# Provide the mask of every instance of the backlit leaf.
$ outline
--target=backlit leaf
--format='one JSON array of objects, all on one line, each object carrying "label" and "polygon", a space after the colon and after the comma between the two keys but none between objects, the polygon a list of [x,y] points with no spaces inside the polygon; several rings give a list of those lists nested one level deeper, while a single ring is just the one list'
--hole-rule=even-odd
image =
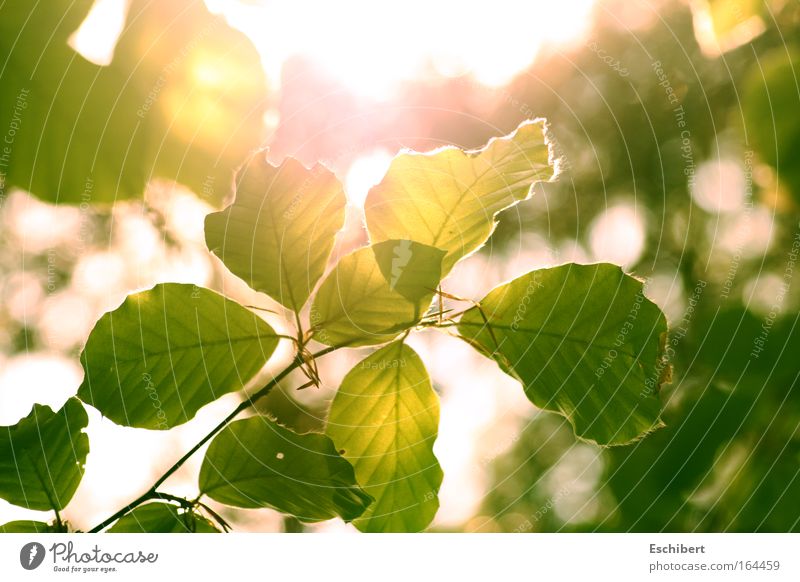
[{"label": "backlit leaf", "polygon": [[403,331],[417,324],[428,309],[441,276],[441,261],[445,253],[439,249],[407,240],[390,240],[359,249],[343,258],[323,282],[315,297],[311,312],[311,321],[316,333],[315,339],[328,345],[345,346],[374,345],[390,341]]},{"label": "backlit leaf", "polygon": [[438,432],[439,403],[424,365],[414,350],[401,342],[395,342],[376,352],[355,366],[344,379],[332,403],[326,431],[341,452],[354,466],[357,480],[376,500],[353,525],[366,532],[416,532],[424,530],[434,517],[439,506],[437,494],[443,477],[442,471],[433,452],[433,445]]},{"label": "backlit leaf", "polygon": [[58,528],[45,522],[25,520],[19,520],[6,523],[0,526],[0,533],[54,533],[58,532]]},{"label": "backlit leaf", "polygon": [[205,229],[207,246],[221,258],[229,269],[256,290],[267,294],[288,308],[299,312],[323,273],[333,247],[335,235],[344,225],[345,197],[341,185],[331,171],[318,164],[309,170],[296,160],[288,158],[278,167],[270,165],[263,152],[253,157],[238,175],[235,203],[225,210],[207,216]]},{"label": "backlit leaf", "polygon": [[370,190],[365,205],[368,230],[373,243],[390,239],[408,239],[446,250],[447,254],[443,262],[442,275],[446,275],[457,261],[482,246],[496,227],[494,218],[497,213],[531,196],[533,183],[552,179],[553,165],[544,135],[543,120],[523,122],[511,135],[491,140],[483,149],[468,151],[449,146],[429,153],[406,152],[396,156],[382,181]]}]

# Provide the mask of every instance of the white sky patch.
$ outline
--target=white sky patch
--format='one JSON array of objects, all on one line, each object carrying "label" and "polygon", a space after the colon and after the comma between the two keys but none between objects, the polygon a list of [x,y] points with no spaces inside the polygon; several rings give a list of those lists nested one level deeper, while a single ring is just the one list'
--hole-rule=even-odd
[{"label": "white sky patch", "polygon": [[377,149],[367,154],[357,157],[349,167],[345,180],[345,188],[348,199],[351,204],[359,208],[363,208],[369,190],[380,182],[388,170],[393,157],[387,150]]},{"label": "white sky patch", "polygon": [[291,56],[304,56],[322,67],[356,94],[380,99],[390,97],[399,84],[435,73],[441,75],[458,75],[470,73],[480,82],[493,86],[504,85],[533,62],[543,44],[567,42],[581,37],[587,28],[594,0],[562,0],[556,3],[520,2],[513,0],[497,0],[490,4],[474,2],[408,0],[401,4],[367,3],[354,0],[327,2],[323,0],[272,1],[241,3],[207,0],[211,9],[225,14],[231,23],[250,37],[261,54],[268,75],[274,82],[279,79],[282,66]]},{"label": "white sky patch", "polygon": [[86,18],[78,29],[69,39],[69,45],[89,61],[98,65],[109,65],[112,61],[116,44],[124,26],[127,10],[127,0],[96,0]]}]

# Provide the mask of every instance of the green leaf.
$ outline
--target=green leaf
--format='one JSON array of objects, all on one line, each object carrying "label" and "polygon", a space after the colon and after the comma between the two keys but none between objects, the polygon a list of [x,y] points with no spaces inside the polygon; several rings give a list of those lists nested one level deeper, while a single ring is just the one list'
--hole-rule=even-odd
[{"label": "green leaf", "polygon": [[430,305],[435,290],[441,278],[441,262],[445,252],[437,248],[407,240],[390,240],[359,249],[343,258],[325,279],[316,294],[311,311],[311,319],[316,339],[324,344],[350,347],[385,343],[392,340],[400,333],[419,323]]},{"label": "green leaf", "polygon": [[266,81],[256,50],[243,34],[227,26],[223,17],[211,15],[202,2],[187,0],[156,2],[133,0],[127,7],[127,21],[116,46],[111,65],[98,67],[67,46],[68,37],[77,29],[94,2],[90,0],[50,0],[46,3],[11,0],[0,3],[0,88],[0,126],[9,139],[0,148],[0,196],[15,185],[47,200],[66,203],[107,202],[141,197],[148,181],[155,176],[184,183],[215,206],[230,195],[234,170],[261,141]]},{"label": "green leaf", "polygon": [[58,528],[45,522],[26,520],[19,520],[6,523],[0,526],[0,533],[58,533]]},{"label": "green leaf", "polygon": [[119,308],[104,315],[95,326],[81,355],[85,377],[77,395],[119,425],[165,430],[190,420],[200,408],[227,393],[238,390],[265,364],[277,345],[274,330],[256,314],[212,291],[191,285],[169,283],[157,285],[153,289],[129,296]]},{"label": "green leaf", "polygon": [[553,165],[544,135],[543,120],[525,121],[511,135],[491,140],[483,149],[468,151],[449,146],[426,154],[414,152],[403,153],[394,158],[387,173],[381,182],[370,190],[365,205],[367,224],[372,242],[394,239],[409,239],[445,250],[447,254],[443,262],[442,275],[446,275],[457,261],[478,249],[491,235],[496,225],[494,218],[498,212],[532,196],[533,183],[553,178]]},{"label": "green leaf", "polygon": [[481,351],[494,358],[503,370],[521,381],[528,397],[537,407],[561,413],[569,420],[578,436],[602,444],[625,444],[661,426],[658,391],[669,369],[663,360],[667,327],[665,317],[657,306],[644,297],[642,283],[623,273],[619,267],[607,264],[583,265],[569,264],[532,272],[494,289],[479,303],[489,324],[475,307],[462,316],[458,326],[459,333]]},{"label": "green leaf", "polygon": [[262,152],[255,155],[239,173],[235,203],[223,211],[208,215],[205,224],[206,242],[209,249],[219,256],[229,269],[256,290],[266,293],[289,309],[299,313],[323,273],[334,245],[335,235],[344,225],[346,199],[340,183],[332,172],[318,163],[310,171],[295,159],[288,158],[278,167],[270,165]]},{"label": "green leaf", "polygon": [[373,499],[357,485],[352,466],[338,453],[332,441],[324,435],[314,433],[298,434],[263,417],[253,417],[231,423],[211,443],[201,468],[199,479],[200,491],[221,503],[244,508],[260,508],[269,507],[294,516],[305,522],[316,522],[340,516],[346,521],[351,521],[361,515]]},{"label": "green leaf", "polygon": [[364,532],[416,532],[424,530],[432,520],[439,506],[437,494],[443,478],[442,471],[433,452],[433,445],[438,433],[439,403],[424,365],[413,349],[398,341],[378,350],[353,368],[346,376],[333,401],[328,419],[326,431],[345,458],[353,464],[358,482],[376,500],[360,518],[354,521],[354,525]]},{"label": "green leaf", "polygon": [[218,529],[204,517],[192,511],[186,511],[173,504],[161,502],[153,502],[138,507],[118,520],[107,532],[112,533],[219,533]]},{"label": "green leaf", "polygon": [[59,411],[55,412],[49,407],[35,404],[30,414],[15,425],[7,427],[0,427],[0,497],[13,504],[35,510],[61,510],[67,505],[82,479],[86,457],[89,451],[89,438],[82,430],[88,425],[88,416],[79,400],[71,397]]}]

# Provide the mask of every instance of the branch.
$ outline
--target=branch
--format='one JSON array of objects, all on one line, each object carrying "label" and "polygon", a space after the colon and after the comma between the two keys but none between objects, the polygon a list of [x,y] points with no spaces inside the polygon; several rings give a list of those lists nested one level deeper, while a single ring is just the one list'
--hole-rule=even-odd
[{"label": "branch", "polygon": [[[204,445],[239,415],[268,394],[281,381],[293,371],[305,363],[302,357],[298,355],[291,364],[251,396],[243,401],[227,416],[158,478],[148,490],[132,502],[123,507],[96,526],[89,530],[89,533],[98,533],[112,523],[148,500],[162,498],[166,495],[158,492],[158,488],[170,477],[191,457]],[[317,359],[339,348],[336,347],[328,347],[312,354],[312,358]]]}]

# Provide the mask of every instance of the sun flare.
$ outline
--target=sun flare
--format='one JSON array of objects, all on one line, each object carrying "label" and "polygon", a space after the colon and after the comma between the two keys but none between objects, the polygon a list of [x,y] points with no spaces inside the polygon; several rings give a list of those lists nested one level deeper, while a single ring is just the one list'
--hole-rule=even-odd
[{"label": "sun flare", "polygon": [[284,3],[266,0],[244,4],[209,0],[211,10],[222,12],[232,24],[250,37],[260,52],[268,75],[275,80],[279,79],[282,66],[292,56],[302,56],[312,61],[354,93],[372,98],[388,98],[401,83],[434,75],[451,76],[470,74],[481,83],[491,86],[503,85],[530,65],[544,43],[563,43],[580,38],[588,26],[593,0],[568,0],[546,4],[500,0],[488,6],[446,0],[433,3],[422,0],[410,0],[390,8],[384,3],[366,3],[350,0],[334,3],[312,0]]}]

